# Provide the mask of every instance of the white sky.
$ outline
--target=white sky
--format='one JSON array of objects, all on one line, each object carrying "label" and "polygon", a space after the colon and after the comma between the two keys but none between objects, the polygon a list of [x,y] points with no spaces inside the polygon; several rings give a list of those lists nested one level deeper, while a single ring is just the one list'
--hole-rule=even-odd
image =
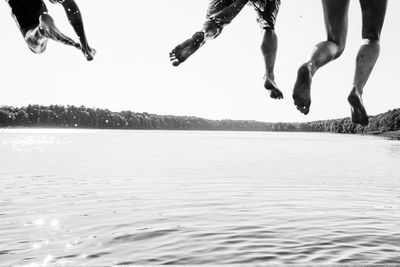
[{"label": "white sky", "polygon": [[[149,1],[127,0],[78,0],[84,19],[87,35],[92,46],[99,51],[93,62],[86,62],[79,51],[53,42],[49,43],[47,51],[40,56],[30,52],[11,16],[9,7],[5,1],[0,2],[0,22],[2,34],[0,64],[0,105],[20,106],[30,104],[70,104],[106,108],[114,111],[129,110],[161,114],[190,115],[214,119],[230,118],[269,121],[306,121],[349,116],[349,108],[346,99],[352,83],[355,56],[361,41],[361,19],[358,1],[351,1],[349,33],[347,49],[340,59],[320,70],[315,76],[312,89],[313,102],[310,115],[306,116],[299,113],[293,104],[291,96],[298,66],[308,58],[315,44],[325,38],[325,34],[320,1],[304,0],[283,0],[276,27],[279,38],[279,48],[276,69],[276,81],[285,95],[284,101],[272,100],[263,88],[263,59],[260,51],[261,35],[254,10],[247,6],[231,25],[227,26],[220,37],[207,43],[200,51],[178,68],[172,68],[167,54],[177,44],[191,36],[203,23],[208,0],[161,0]],[[400,68],[398,64],[400,41],[399,35],[400,19],[396,11],[400,10],[400,1],[390,1],[385,25],[382,36],[382,49],[381,56],[365,89],[364,101],[370,115],[375,114],[399,107],[400,91],[396,83]],[[76,39],[61,7],[46,2],[57,25],[67,34]]]}]

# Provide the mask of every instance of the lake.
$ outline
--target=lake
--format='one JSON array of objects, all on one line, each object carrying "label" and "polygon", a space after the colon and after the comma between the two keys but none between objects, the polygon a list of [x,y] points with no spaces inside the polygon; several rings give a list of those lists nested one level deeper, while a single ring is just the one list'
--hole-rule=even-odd
[{"label": "lake", "polygon": [[136,131],[24,129],[2,129],[0,135],[0,265],[63,266],[79,265],[172,264],[400,264],[400,142],[372,136],[302,133],[236,132]]}]

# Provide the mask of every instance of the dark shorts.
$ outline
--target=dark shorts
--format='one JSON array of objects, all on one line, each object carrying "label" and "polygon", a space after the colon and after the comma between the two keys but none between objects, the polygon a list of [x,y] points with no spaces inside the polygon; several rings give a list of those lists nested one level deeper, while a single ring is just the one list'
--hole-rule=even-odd
[{"label": "dark shorts", "polygon": [[39,24],[39,18],[43,13],[47,11],[46,7],[42,0],[9,0],[8,2],[11,7],[13,15],[14,15],[22,31],[27,31],[38,26]]},{"label": "dark shorts", "polygon": [[[250,0],[248,5],[252,5],[256,11],[258,16],[257,21],[263,29],[267,28],[274,29],[277,16],[281,2],[280,0]],[[223,27],[231,22],[229,19],[216,17],[215,14],[234,3],[236,0],[210,0],[209,6],[207,12],[207,19],[211,19],[215,21],[219,26]]]}]

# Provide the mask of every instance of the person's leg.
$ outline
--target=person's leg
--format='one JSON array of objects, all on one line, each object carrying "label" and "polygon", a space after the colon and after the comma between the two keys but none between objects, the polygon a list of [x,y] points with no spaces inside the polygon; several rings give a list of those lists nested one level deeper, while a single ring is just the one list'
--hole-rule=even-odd
[{"label": "person's leg", "polygon": [[224,26],[228,24],[237,16],[249,0],[212,0],[210,4],[207,14],[207,20],[204,24],[202,30],[195,33],[193,36],[177,46],[170,52],[170,59],[172,62],[173,66],[178,66],[185,61],[198,50],[201,46],[205,44],[206,40],[213,39],[217,37],[221,32]]},{"label": "person's leg", "polygon": [[265,77],[264,88],[270,92],[271,98],[278,99],[283,99],[283,94],[278,88],[275,82],[275,77],[274,70],[277,52],[278,43],[278,39],[275,30],[275,26],[276,18],[278,14],[280,5],[280,0],[269,1],[252,2],[258,14],[258,21],[260,25],[263,29],[263,39],[261,49],[263,55],[265,66]]},{"label": "person's leg", "polygon": [[363,89],[372,71],[379,56],[380,50],[380,45],[379,41],[381,32],[385,17],[387,5],[387,0],[360,0],[363,23],[362,36],[364,40],[364,44],[360,47],[356,61],[356,67],[353,88],[348,98],[348,100],[351,106],[352,118],[353,123],[357,123],[363,125],[368,125],[368,117],[364,107],[362,99]]},{"label": "person's leg", "polygon": [[67,16],[70,23],[74,29],[74,30],[78,36],[81,45],[81,49],[88,61],[93,60],[94,54],[95,56],[96,51],[89,46],[84,29],[83,21],[82,18],[81,13],[78,6],[77,5],[74,0],[65,0],[63,1],[59,1],[63,6],[65,10]]},{"label": "person's leg", "polygon": [[310,60],[301,66],[298,71],[298,76],[294,87],[293,96],[294,102],[297,107],[297,109],[305,115],[309,113],[311,102],[311,98],[310,93],[312,78],[316,71],[321,67],[339,57],[344,50],[346,41],[348,24],[348,14],[349,0],[322,0],[327,37],[327,41],[319,43],[314,50]]},{"label": "person's leg", "polygon": [[275,78],[274,69],[276,58],[278,41],[277,36],[274,29],[266,28],[264,30],[263,39],[261,47],[262,53],[264,58],[265,68],[266,69],[265,76],[265,81],[264,85],[265,89],[270,91],[271,98],[279,99],[283,99],[283,94],[278,88],[275,82]]},{"label": "person's leg", "polygon": [[61,43],[67,45],[80,49],[80,44],[76,43],[74,40],[67,36],[62,33],[56,26],[52,17],[46,11],[41,14],[39,18],[39,25],[37,29],[34,29],[30,36],[36,35],[39,34],[47,38]]},{"label": "person's leg", "polygon": [[35,53],[41,53],[45,51],[47,44],[48,39],[51,39],[55,41],[60,42],[66,45],[73,46],[80,49],[80,45],[59,31],[50,15],[47,14],[47,8],[38,18],[39,25],[33,28],[29,29],[23,30],[23,35],[26,42],[31,51]]}]

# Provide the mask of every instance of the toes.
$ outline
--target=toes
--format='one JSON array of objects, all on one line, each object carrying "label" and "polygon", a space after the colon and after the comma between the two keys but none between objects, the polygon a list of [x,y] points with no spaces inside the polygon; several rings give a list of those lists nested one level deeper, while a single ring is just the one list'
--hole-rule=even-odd
[{"label": "toes", "polygon": [[310,109],[310,107],[308,106],[298,105],[297,108],[299,111],[305,115],[307,115],[309,113]]},{"label": "toes", "polygon": [[283,99],[283,95],[281,91],[277,89],[274,89],[266,88],[270,93],[270,97],[274,99]]},{"label": "toes", "polygon": [[172,51],[169,55],[170,57],[170,61],[171,61],[173,66],[175,66],[175,67],[180,65],[183,61],[179,58],[177,54],[173,52]]},{"label": "toes", "polygon": [[281,94],[275,94],[271,93],[270,97],[274,99],[283,99],[283,95]]},{"label": "toes", "polygon": [[297,108],[300,112],[304,114],[304,107],[302,106],[297,106]]},{"label": "toes", "polygon": [[175,55],[171,56],[170,57],[170,61],[175,62],[173,61],[178,61],[178,60]]}]

